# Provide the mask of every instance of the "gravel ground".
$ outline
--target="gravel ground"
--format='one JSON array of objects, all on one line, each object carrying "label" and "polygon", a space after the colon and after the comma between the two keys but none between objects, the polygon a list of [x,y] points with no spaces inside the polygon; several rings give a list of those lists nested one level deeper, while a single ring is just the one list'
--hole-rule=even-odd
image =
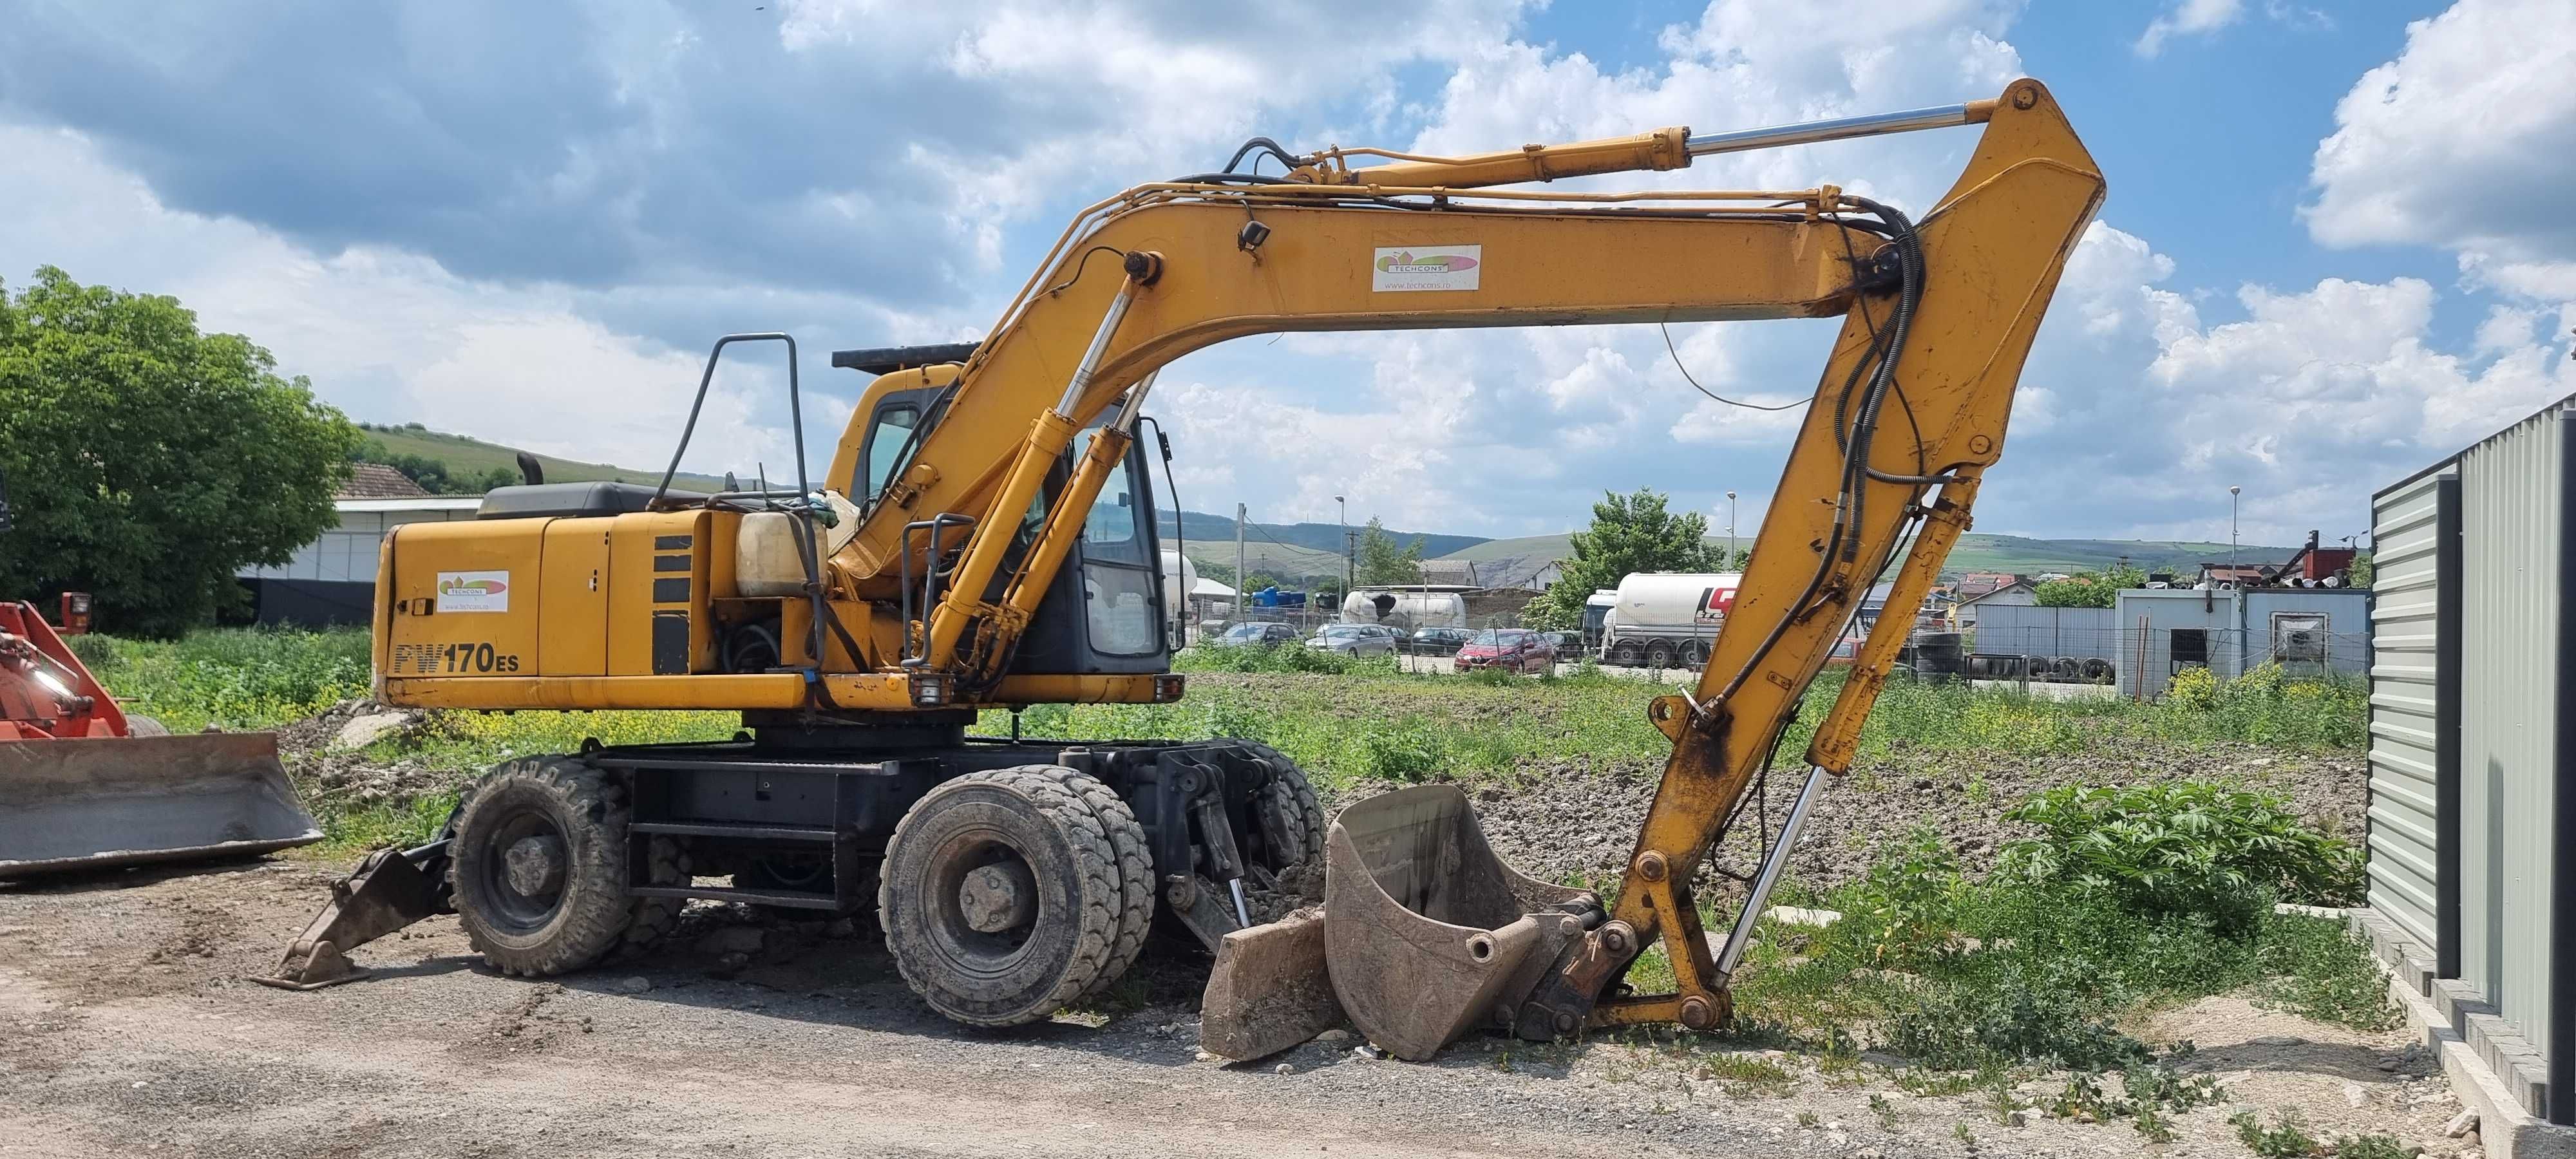
[{"label": "gravel ground", "polygon": [[[1008,1032],[967,1031],[930,1015],[903,987],[867,925],[764,924],[733,908],[699,903],[674,941],[655,955],[542,983],[499,977],[478,965],[452,918],[437,918],[356,952],[375,978],[310,994],[254,986],[326,893],[335,866],[279,861],[0,886],[0,1156],[802,1156],[1161,1155],[1508,1156],[1762,1154],[1870,1157],[2138,1154],[2145,1142],[2125,1125],[2042,1119],[2005,1127],[1981,1094],[1928,1098],[1904,1094],[1879,1065],[1823,1073],[1814,1057],[1766,1052],[1792,1079],[1756,1085],[1708,1076],[1718,1042],[1682,1049],[1611,1039],[1541,1046],[1474,1037],[1423,1066],[1369,1057],[1340,1032],[1273,1058],[1231,1067],[1198,1057],[1192,1000],[1206,968],[1196,955],[1158,950],[1111,1006]],[[2297,1106],[2326,1131],[2387,1130],[2453,1155],[2462,1143],[2431,1138],[2457,1105],[2397,1036],[2359,1036],[2220,999],[2162,1015],[2150,1031],[2199,1042],[2198,1066],[2221,1074],[2241,1106]],[[2182,1115],[2169,1155],[2243,1156],[2218,1106]],[[2024,1089],[2034,1102],[2055,1084],[2041,1076]]]}]

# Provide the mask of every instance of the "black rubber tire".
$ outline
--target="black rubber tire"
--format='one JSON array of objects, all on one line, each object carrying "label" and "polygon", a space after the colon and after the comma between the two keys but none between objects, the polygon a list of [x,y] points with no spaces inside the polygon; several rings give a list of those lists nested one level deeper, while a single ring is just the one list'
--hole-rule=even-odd
[{"label": "black rubber tire", "polygon": [[[623,786],[573,757],[546,756],[517,759],[498,766],[476,785],[459,818],[451,851],[450,881],[454,904],[471,945],[496,969],[509,975],[548,976],[588,967],[622,945],[636,925],[638,904],[626,897],[628,804]],[[562,878],[551,900],[523,895],[506,884],[505,852],[519,837],[550,834],[562,842]]]},{"label": "black rubber tire", "polygon": [[1675,650],[1672,644],[1666,641],[1658,640],[1647,644],[1645,651],[1645,667],[1660,669],[1667,668],[1673,665]]},{"label": "black rubber tire", "polygon": [[1640,665],[1645,655],[1643,648],[1633,640],[1620,642],[1611,649],[1611,663],[1616,666],[1627,667],[1636,667]]},{"label": "black rubber tire", "polygon": [[1118,932],[1110,958],[1081,997],[1097,994],[1121,978],[1138,958],[1152,926],[1157,898],[1156,879],[1145,835],[1130,806],[1105,784],[1087,774],[1061,766],[1023,766],[1054,777],[1089,807],[1107,835],[1117,860],[1120,898]]},{"label": "black rubber tire", "polygon": [[1689,666],[1700,669],[1705,666],[1712,652],[1711,642],[1704,640],[1695,640],[1687,645],[1685,652]]},{"label": "black rubber tire", "polygon": [[1275,873],[1300,864],[1322,865],[1325,854],[1328,819],[1310,782],[1295,763],[1277,750],[1254,742],[1235,741],[1269,765],[1274,777],[1254,802],[1256,823],[1264,844],[1263,865]]},{"label": "black rubber tire", "polygon": [[166,725],[156,718],[140,714],[128,713],[126,717],[128,735],[134,737],[165,737],[171,735]]},{"label": "black rubber tire", "polygon": [[[1094,809],[1046,765],[977,772],[942,783],[917,800],[894,829],[881,875],[878,912],[888,949],[907,984],[941,1015],[972,1026],[1001,1027],[1041,1021],[1092,990],[1117,952],[1127,893],[1116,848]],[[1038,897],[1034,919],[1016,942],[1006,934],[978,934],[968,928],[956,894],[964,875],[997,848],[1027,864]]]}]

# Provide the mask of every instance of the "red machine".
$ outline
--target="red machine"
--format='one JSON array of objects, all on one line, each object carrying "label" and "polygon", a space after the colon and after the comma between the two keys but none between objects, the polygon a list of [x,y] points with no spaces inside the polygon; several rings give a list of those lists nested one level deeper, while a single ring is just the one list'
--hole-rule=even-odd
[{"label": "red machine", "polygon": [[[128,718],[31,603],[0,603],[0,742],[130,736]],[[86,628],[88,599],[80,596],[75,631]],[[65,595],[65,610],[74,609],[74,596]],[[146,735],[160,730],[147,724]]]},{"label": "red machine", "polygon": [[[0,601],[0,880],[149,863],[249,856],[318,841],[322,832],[298,802],[271,733],[204,733],[173,737],[153,718],[126,714],[30,603]],[[87,629],[89,600],[66,595],[63,607],[74,632]]]}]

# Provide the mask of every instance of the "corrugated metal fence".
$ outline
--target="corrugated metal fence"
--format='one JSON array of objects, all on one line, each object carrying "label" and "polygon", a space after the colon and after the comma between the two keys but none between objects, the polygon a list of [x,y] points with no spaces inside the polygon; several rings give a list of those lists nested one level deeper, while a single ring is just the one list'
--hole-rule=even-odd
[{"label": "corrugated metal fence", "polygon": [[2576,769],[2576,558],[2576,398],[2570,398],[2379,494],[2373,501],[2378,633],[2371,673],[2370,902],[2401,942],[2395,949],[2408,981],[2432,997],[2526,1107],[2559,1124],[2576,1123],[2576,788],[2563,791]]},{"label": "corrugated metal fence", "polygon": [[2457,479],[2446,471],[2383,494],[2374,505],[2375,580],[2374,653],[2370,674],[2370,827],[2369,904],[2430,951],[2449,944],[2437,929],[2437,799],[2445,752],[2435,739],[2457,720],[2444,721],[2436,702],[2437,649],[2442,642],[2456,643],[2456,619],[2445,627],[2437,592],[2446,577],[2456,586]]}]

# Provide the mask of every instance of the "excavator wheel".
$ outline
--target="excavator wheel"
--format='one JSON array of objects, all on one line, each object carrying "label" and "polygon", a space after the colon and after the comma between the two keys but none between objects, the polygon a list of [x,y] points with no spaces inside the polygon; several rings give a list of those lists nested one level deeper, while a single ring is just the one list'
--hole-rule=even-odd
[{"label": "excavator wheel", "polygon": [[1273,779],[1254,802],[1255,815],[1263,842],[1264,865],[1275,873],[1297,865],[1322,866],[1328,819],[1310,782],[1295,763],[1274,748],[1250,742],[1237,742],[1260,757],[1273,770]]},{"label": "excavator wheel", "polygon": [[1131,896],[1151,896],[1152,880],[1131,881],[1096,801],[1089,800],[1063,768],[1023,766],[975,773],[942,783],[916,802],[894,829],[882,871],[878,909],[888,948],[907,984],[943,1016],[971,1025],[1001,1027],[1040,1021],[1114,977]]},{"label": "excavator wheel", "polygon": [[[637,902],[626,897],[628,807],[624,787],[573,757],[545,756],[517,759],[498,766],[477,784],[457,820],[450,873],[453,902],[472,945],[495,968],[510,975],[549,976],[587,967],[627,942],[630,931],[649,937],[667,926],[666,902]],[[656,849],[656,861],[670,860],[670,872],[685,874],[682,851]]]},{"label": "excavator wheel", "polygon": [[1141,951],[1152,926],[1156,900],[1156,880],[1144,831],[1126,802],[1104,784],[1086,773],[1060,766],[1026,766],[1053,777],[1087,804],[1103,827],[1118,860],[1120,884],[1119,929],[1110,960],[1082,996],[1097,994],[1125,975]]}]

